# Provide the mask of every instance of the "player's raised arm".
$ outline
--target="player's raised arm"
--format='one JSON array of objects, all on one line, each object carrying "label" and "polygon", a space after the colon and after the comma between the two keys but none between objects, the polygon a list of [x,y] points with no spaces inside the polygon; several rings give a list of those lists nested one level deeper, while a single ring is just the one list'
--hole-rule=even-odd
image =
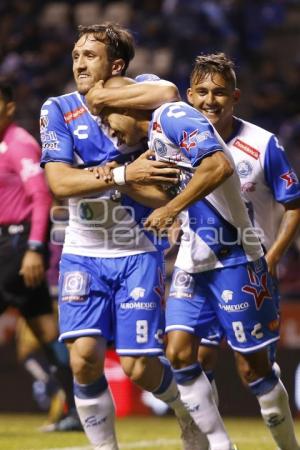
[{"label": "player's raised arm", "polygon": [[180,100],[180,95],[176,86],[172,83],[165,80],[152,81],[136,83],[132,79],[132,84],[127,86],[115,88],[112,84],[110,87],[103,87],[103,81],[98,82],[95,86],[90,89],[86,96],[87,105],[94,115],[98,115],[105,106],[117,107],[119,108],[142,109],[152,110],[167,102],[171,102]]}]

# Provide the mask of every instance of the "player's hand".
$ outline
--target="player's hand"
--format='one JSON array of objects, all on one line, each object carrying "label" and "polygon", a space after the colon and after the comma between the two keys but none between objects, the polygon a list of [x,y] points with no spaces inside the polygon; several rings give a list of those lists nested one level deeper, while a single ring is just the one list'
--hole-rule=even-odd
[{"label": "player's hand", "polygon": [[100,80],[91,88],[85,96],[86,101],[89,111],[94,115],[99,115],[104,106],[102,102],[102,92],[104,85],[104,81]]},{"label": "player's hand", "polygon": [[144,228],[159,234],[167,232],[174,222],[177,214],[167,205],[159,208],[152,212],[147,219],[144,224]]},{"label": "player's hand", "polygon": [[148,150],[133,162],[129,164],[126,168],[126,183],[134,183],[146,185],[153,184],[157,184],[168,183],[174,185],[178,184],[179,179],[180,171],[176,166],[177,165],[167,162],[158,161],[149,158],[156,156],[153,150]]},{"label": "player's hand", "polygon": [[19,272],[20,275],[23,276],[24,282],[27,287],[34,288],[41,284],[42,281],[44,280],[45,272],[44,260],[43,255],[34,251],[28,250],[25,254],[22,261],[21,268]]},{"label": "player's hand", "polygon": [[277,268],[279,260],[275,254],[272,254],[268,252],[265,256],[266,262],[267,262],[268,270],[271,275],[276,278],[277,276]]},{"label": "player's hand", "polygon": [[113,181],[113,178],[112,169],[117,167],[120,165],[119,164],[113,161],[112,161],[103,166],[100,166],[89,168],[89,171],[93,173],[96,178],[104,181],[109,182]]}]

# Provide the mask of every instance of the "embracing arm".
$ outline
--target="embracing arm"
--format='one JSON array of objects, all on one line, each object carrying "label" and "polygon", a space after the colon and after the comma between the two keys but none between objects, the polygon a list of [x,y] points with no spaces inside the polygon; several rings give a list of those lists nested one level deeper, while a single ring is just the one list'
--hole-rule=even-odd
[{"label": "embracing arm", "polygon": [[113,180],[107,181],[95,178],[95,177],[90,171],[75,168],[67,164],[59,162],[48,162],[45,166],[46,177],[51,190],[57,198],[63,198],[77,196],[82,196],[101,192],[116,186]]},{"label": "embracing arm", "polygon": [[[45,167],[46,174],[50,188],[55,196],[59,198],[88,195],[96,193],[100,193],[109,189],[121,187],[114,181],[113,170],[109,169],[108,174],[113,173],[108,177],[98,176],[97,167],[94,172],[75,168],[65,163],[57,162],[48,162]],[[146,185],[166,183],[177,184],[178,169],[169,166],[170,164],[149,159],[153,152],[147,151],[126,167],[126,181],[129,185],[137,183],[141,185]],[[155,198],[155,186],[149,192],[150,198]],[[138,191],[141,196],[141,190],[136,187],[132,191]],[[159,189],[158,187],[157,193],[158,196]]]},{"label": "embracing arm", "polygon": [[145,206],[153,209],[158,208],[165,205],[172,198],[169,192],[164,190],[160,186],[150,185],[140,185],[135,183],[128,186],[120,187],[120,191],[133,199],[139,203]]},{"label": "embracing arm", "polygon": [[94,87],[90,89],[86,96],[86,99],[88,107],[93,114],[98,115],[105,106],[121,108],[140,109],[152,110],[157,108],[167,102],[180,101],[180,95],[176,86],[172,83],[164,80],[159,80],[161,81],[137,83],[117,88],[113,87],[104,89],[102,81],[98,82]]},{"label": "embracing arm", "polygon": [[170,226],[180,212],[195,202],[202,199],[224,182],[228,178],[231,176],[234,170],[231,165],[231,164],[223,152],[218,151],[209,156],[208,156],[202,160],[200,165],[197,168],[193,176],[183,191],[164,206],[158,209],[151,214],[145,224],[145,227],[155,229],[163,229]]},{"label": "embracing arm", "polygon": [[299,200],[292,203],[285,204],[285,211],[282,218],[276,239],[266,255],[266,258],[270,273],[274,276],[276,276],[276,271],[277,265],[279,261],[294,239],[299,228],[300,220],[300,202]]}]

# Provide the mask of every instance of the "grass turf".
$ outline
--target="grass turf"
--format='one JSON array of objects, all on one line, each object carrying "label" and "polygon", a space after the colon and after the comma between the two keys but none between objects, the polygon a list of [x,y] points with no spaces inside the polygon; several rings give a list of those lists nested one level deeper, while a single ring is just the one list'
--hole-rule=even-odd
[{"label": "grass turf", "polygon": [[[0,414],[0,450],[56,450],[60,449],[73,450],[86,450],[90,449],[83,432],[53,433],[40,433],[37,428],[42,425],[44,417],[40,415]],[[179,431],[174,417],[131,417],[123,419],[117,421],[117,431],[121,449],[134,450],[140,450],[144,449],[153,450],[159,449],[164,450],[181,450]],[[225,423],[231,437],[241,450],[274,450],[275,447],[268,432],[260,419],[244,419],[227,418]],[[300,437],[300,421],[297,421],[296,428]]]}]

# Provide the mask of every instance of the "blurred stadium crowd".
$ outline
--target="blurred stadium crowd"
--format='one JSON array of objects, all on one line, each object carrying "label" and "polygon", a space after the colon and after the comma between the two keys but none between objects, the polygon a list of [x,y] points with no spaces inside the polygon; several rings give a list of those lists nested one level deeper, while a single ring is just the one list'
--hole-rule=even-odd
[{"label": "blurred stadium crowd", "polygon": [[[71,68],[71,51],[78,25],[112,21],[120,23],[133,31],[137,42],[137,51],[128,74],[134,76],[139,73],[152,72],[177,84],[184,99],[193,60],[197,54],[224,50],[235,61],[243,95],[238,111],[243,117],[279,135],[288,153],[289,158],[299,174],[300,168],[300,60],[298,52],[300,41],[300,0],[134,0],[120,1],[108,0],[88,1],[70,0],[66,1],[4,0],[0,2],[0,76],[6,76],[14,83],[18,108],[17,121],[38,138],[38,121],[40,106],[47,97],[74,90]],[[287,281],[287,294],[300,293],[300,284],[298,274],[300,259],[297,241],[282,266],[283,281]]]}]

